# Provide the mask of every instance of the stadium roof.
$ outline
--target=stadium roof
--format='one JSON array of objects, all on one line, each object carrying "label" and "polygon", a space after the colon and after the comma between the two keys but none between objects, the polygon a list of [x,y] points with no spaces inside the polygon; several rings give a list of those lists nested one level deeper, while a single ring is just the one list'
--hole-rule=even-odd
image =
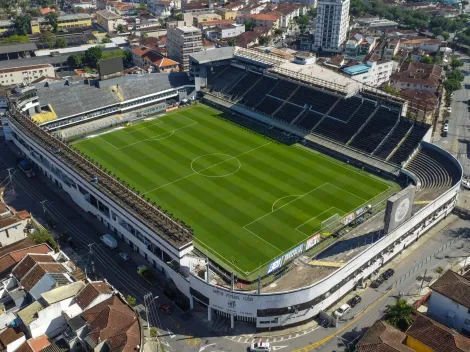
[{"label": "stadium roof", "polygon": [[228,46],[230,47],[224,47],[211,50],[207,50],[194,53],[190,55],[194,60],[201,64],[217,60],[225,60],[233,58],[235,51],[235,47]]},{"label": "stadium roof", "polygon": [[55,84],[51,84],[46,87],[43,84],[35,86],[38,88],[38,94],[41,105],[51,104],[58,118],[61,118],[101,108],[110,105],[120,103],[122,97],[126,100],[134,99],[161,91],[188,84],[190,84],[188,75],[183,72],[176,72],[174,73],[148,74],[142,75],[131,75],[125,76],[125,81],[120,83],[117,89],[115,85],[101,88],[88,84],[85,80],[72,85],[67,85],[65,81]]}]

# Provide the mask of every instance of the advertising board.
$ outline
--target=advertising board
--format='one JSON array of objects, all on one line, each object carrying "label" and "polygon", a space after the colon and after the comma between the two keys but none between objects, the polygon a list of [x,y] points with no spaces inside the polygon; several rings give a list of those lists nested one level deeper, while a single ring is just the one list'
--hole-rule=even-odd
[{"label": "advertising board", "polygon": [[297,256],[304,252],[306,244],[302,243],[282,256],[276,259],[272,262],[270,263],[266,274],[269,274],[274,271],[280,268],[281,266]]},{"label": "advertising board", "polygon": [[352,212],[348,214],[344,216],[344,217],[341,222],[344,225],[346,225],[352,222],[352,220],[353,222],[355,218],[355,214],[356,213]]},{"label": "advertising board", "polygon": [[306,241],[305,248],[306,251],[313,247],[315,245],[320,241],[320,234],[318,233],[313,236]]}]

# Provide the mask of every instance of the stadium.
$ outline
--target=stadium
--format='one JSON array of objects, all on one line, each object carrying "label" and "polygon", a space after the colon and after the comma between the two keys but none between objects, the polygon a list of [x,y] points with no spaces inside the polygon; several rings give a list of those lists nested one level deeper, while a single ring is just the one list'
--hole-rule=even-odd
[{"label": "stadium", "polygon": [[300,66],[268,54],[230,46],[196,53],[190,58],[190,73],[122,76],[122,68],[114,62],[100,64],[100,80],[70,81],[12,88],[8,95],[9,117],[4,125],[6,138],[16,144],[35,166],[69,194],[84,211],[94,214],[120,239],[144,256],[155,269],[161,271],[187,298],[191,308],[207,309],[208,321],[221,316],[233,328],[237,321],[244,321],[260,330],[296,325],[312,319],[356,287],[368,285],[382,266],[452,211],[456,201],[462,176],[461,165],[450,154],[430,143],[431,126],[405,117],[407,106],[401,99],[362,85],[317,65]]}]

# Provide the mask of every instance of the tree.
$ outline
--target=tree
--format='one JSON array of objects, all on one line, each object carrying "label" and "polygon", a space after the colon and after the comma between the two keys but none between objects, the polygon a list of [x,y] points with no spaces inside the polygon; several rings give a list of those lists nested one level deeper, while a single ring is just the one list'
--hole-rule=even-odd
[{"label": "tree", "polygon": [[404,331],[411,325],[413,321],[412,316],[413,311],[414,313],[414,308],[408,304],[405,300],[401,299],[397,299],[394,305],[388,305],[385,311],[385,317],[387,322],[401,330]]},{"label": "tree", "polygon": [[101,41],[101,43],[111,43],[111,39],[107,37],[104,37]]},{"label": "tree", "polygon": [[281,29],[278,28],[274,30],[274,35],[276,36],[280,36],[285,32]]},{"label": "tree", "polygon": [[309,16],[305,15],[301,15],[303,16],[298,16],[295,20],[295,22],[299,27],[300,32],[303,33],[305,32],[310,22],[310,20]]},{"label": "tree", "polygon": [[269,44],[270,38],[269,36],[263,36],[265,37],[260,37],[258,41],[260,45],[265,45]]},{"label": "tree", "polygon": [[157,337],[157,329],[155,328],[151,328],[150,331],[150,336],[153,338]]},{"label": "tree", "polygon": [[55,47],[58,48],[63,48],[67,47],[67,43],[65,39],[62,38],[58,38],[55,43]]},{"label": "tree", "polygon": [[443,82],[443,86],[446,91],[446,94],[450,96],[450,94],[451,94],[455,91],[462,89],[462,85],[460,81],[456,80],[448,79]]},{"label": "tree", "polygon": [[455,69],[459,67],[463,66],[463,62],[460,60],[454,55],[453,55],[451,59],[450,66],[453,68],[451,69]]},{"label": "tree", "polygon": [[126,299],[126,302],[130,305],[128,306],[134,307],[136,304],[136,298],[132,296],[128,295]]},{"label": "tree", "polygon": [[122,33],[127,31],[126,27],[122,24],[119,24],[116,28],[116,29],[118,33]]},{"label": "tree", "polygon": [[252,20],[248,20],[244,22],[245,27],[245,31],[253,31],[254,26],[255,26],[253,21]]},{"label": "tree", "polygon": [[27,35],[30,27],[30,23],[31,19],[29,15],[19,15],[14,17],[14,27],[17,34],[22,35]]},{"label": "tree", "polygon": [[84,60],[84,56],[81,54],[72,54],[74,55],[70,55],[67,60],[67,64],[72,68],[74,69],[79,68],[82,66]]},{"label": "tree", "polygon": [[461,70],[457,69],[453,70],[446,73],[446,78],[450,80],[455,80],[461,82],[463,82],[465,76],[464,75]]},{"label": "tree", "polygon": [[449,39],[450,35],[448,32],[443,32],[442,35],[444,39],[445,40],[447,41]]},{"label": "tree", "polygon": [[427,64],[433,64],[434,61],[432,57],[430,56],[424,56],[423,58],[422,56],[421,62]]},{"label": "tree", "polygon": [[176,20],[179,21],[183,21],[184,19],[184,17],[182,13],[178,13],[176,16]]},{"label": "tree", "polygon": [[54,12],[49,12],[45,17],[45,18],[51,27],[53,31],[53,32],[57,32],[58,26],[58,15]]},{"label": "tree", "polygon": [[56,36],[52,33],[50,31],[46,31],[42,33],[40,37],[40,41],[46,44],[49,48],[53,48],[56,42]]},{"label": "tree", "polygon": [[439,56],[435,56],[434,63],[434,64],[439,65],[441,64],[441,58]]},{"label": "tree", "polygon": [[388,93],[395,96],[399,97],[400,95],[400,91],[397,89],[389,85],[388,85],[384,87],[383,90]]},{"label": "tree", "polygon": [[88,65],[93,68],[96,68],[103,55],[103,53],[102,48],[98,46],[95,46],[90,48],[85,51],[84,59],[84,63]]},{"label": "tree", "polygon": [[237,39],[233,38],[229,40],[227,41],[229,42],[227,42],[229,46],[235,46],[236,40]]},{"label": "tree", "polygon": [[45,243],[50,246],[53,250],[57,252],[59,249],[59,247],[57,243],[53,237],[48,231],[44,230],[40,230],[33,233],[32,232],[31,238],[35,243],[40,244]]},{"label": "tree", "polygon": [[307,12],[307,15],[312,19],[316,18],[317,14],[317,8],[311,7],[310,7]]}]

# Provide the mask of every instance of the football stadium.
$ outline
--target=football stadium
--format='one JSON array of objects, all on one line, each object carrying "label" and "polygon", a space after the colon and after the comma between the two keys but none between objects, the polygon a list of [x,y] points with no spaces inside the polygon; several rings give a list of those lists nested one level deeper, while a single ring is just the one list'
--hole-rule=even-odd
[{"label": "football stadium", "polygon": [[455,158],[430,142],[431,126],[407,117],[407,102],[315,65],[298,65],[267,53],[230,46],[193,54],[190,59],[190,72],[124,76],[116,63],[100,62],[101,77],[97,80],[49,83],[23,87],[12,87],[8,95],[9,115],[4,123],[6,138],[17,146],[37,169],[70,195],[83,210],[96,216],[118,240],[126,242],[185,297],[192,309],[206,309],[208,321],[222,321],[229,330],[240,320],[258,330],[282,328],[303,323],[316,317],[350,291],[368,285],[380,272],[381,267],[451,212],[456,202],[463,170]]}]

